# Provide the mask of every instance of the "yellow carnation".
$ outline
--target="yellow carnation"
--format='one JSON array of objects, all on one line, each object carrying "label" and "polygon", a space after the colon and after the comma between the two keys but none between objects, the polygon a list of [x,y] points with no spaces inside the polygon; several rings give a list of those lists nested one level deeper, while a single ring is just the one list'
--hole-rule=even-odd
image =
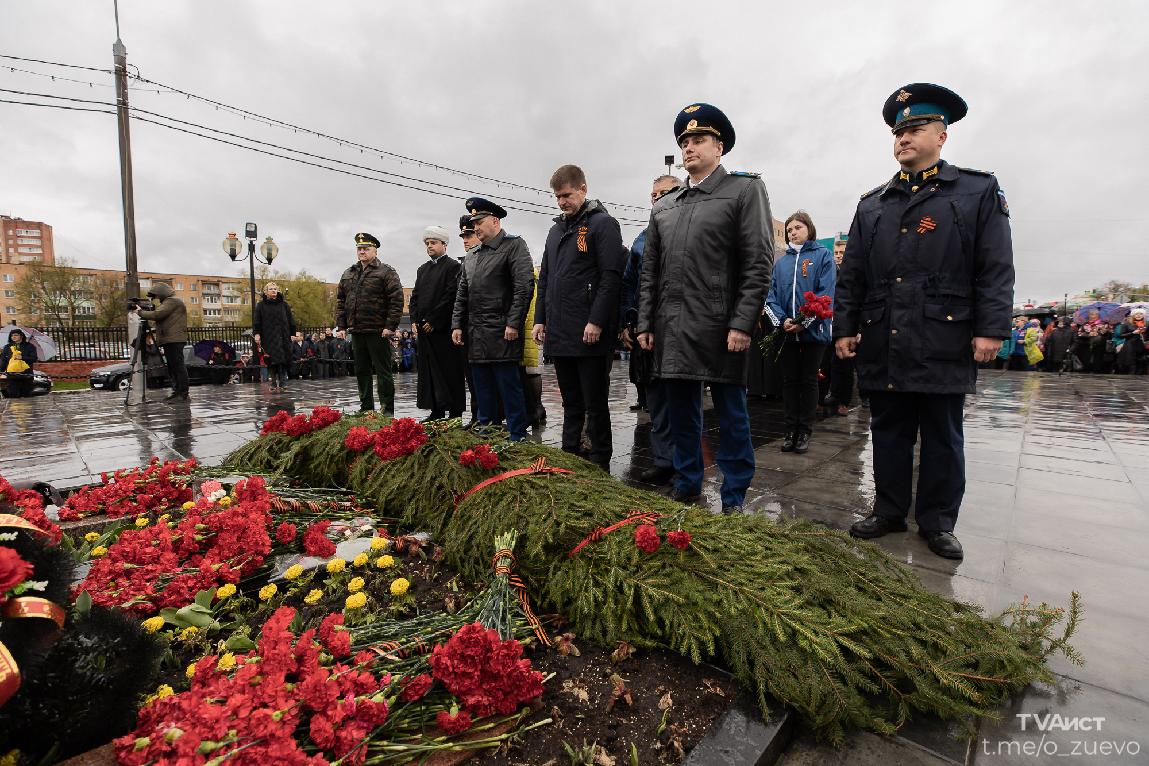
[{"label": "yellow carnation", "polygon": [[354,593],[361,591],[365,585],[365,580],[361,577],[354,577],[347,585],[349,592]]},{"label": "yellow carnation", "polygon": [[181,506],[183,510],[192,510],[195,506],[194,502],[190,501],[186,501]]},{"label": "yellow carnation", "polygon": [[170,518],[170,514],[165,513],[158,517],[157,521],[166,521]]},{"label": "yellow carnation", "polygon": [[84,537],[85,541],[89,542],[93,542],[100,537],[99,533],[95,532],[89,532]]},{"label": "yellow carnation", "polygon": [[193,638],[198,632],[198,628],[194,626],[190,626],[181,630],[178,635],[178,639],[182,641],[187,641]]},{"label": "yellow carnation", "polygon": [[221,655],[217,663],[217,670],[229,670],[235,667],[237,663],[234,654],[230,652]]},{"label": "yellow carnation", "polygon": [[410,582],[404,578],[398,578],[391,583],[390,587],[390,591],[393,596],[402,596],[407,592],[410,586]]},{"label": "yellow carnation", "polygon": [[304,598],[304,603],[311,605],[316,604],[323,597],[323,591],[319,589],[311,589]]},{"label": "yellow carnation", "polygon": [[288,568],[283,575],[286,580],[292,580],[296,579],[302,575],[304,570],[302,566],[298,564],[295,564]]},{"label": "yellow carnation", "polygon": [[383,537],[375,537],[371,539],[370,549],[373,551],[381,551],[386,549],[388,545],[388,540]]},{"label": "yellow carnation", "polygon": [[389,555],[383,555],[376,559],[375,564],[376,568],[384,569],[392,567],[395,563],[393,557]]},{"label": "yellow carnation", "polygon": [[149,518],[143,517],[137,517],[135,520],[135,527],[139,528],[147,527],[150,522]]},{"label": "yellow carnation", "polygon": [[352,562],[352,567],[362,567],[366,565],[369,561],[369,557],[366,552],[358,554]]},{"label": "yellow carnation", "polygon": [[101,545],[93,548],[90,553],[91,557],[94,558],[101,557],[107,553],[107,548]]},{"label": "yellow carnation", "polygon": [[278,589],[275,583],[270,583],[259,590],[258,596],[261,601],[267,601],[276,595]]},{"label": "yellow carnation", "polygon": [[335,558],[326,563],[326,569],[328,573],[338,573],[344,571],[347,561],[341,558]]},{"label": "yellow carnation", "polygon": [[215,595],[217,600],[222,600],[231,597],[236,593],[237,589],[235,585],[230,583],[228,583],[218,588]]},{"label": "yellow carnation", "polygon": [[366,602],[366,593],[358,592],[347,597],[345,604],[345,608],[349,610],[359,609],[365,606]]},{"label": "yellow carnation", "polygon": [[144,702],[145,706],[156,700],[171,696],[174,694],[174,689],[169,685],[163,684],[158,687],[155,693],[147,697]]},{"label": "yellow carnation", "polygon": [[192,663],[187,666],[185,673],[186,677],[190,679],[194,677],[196,670],[196,663]]},{"label": "yellow carnation", "polygon": [[217,502],[221,507],[226,508],[232,504],[232,499],[228,496],[224,496]]},{"label": "yellow carnation", "polygon": [[164,618],[159,616],[154,616],[143,621],[142,626],[150,633],[154,633],[161,629],[164,626],[165,622]]}]

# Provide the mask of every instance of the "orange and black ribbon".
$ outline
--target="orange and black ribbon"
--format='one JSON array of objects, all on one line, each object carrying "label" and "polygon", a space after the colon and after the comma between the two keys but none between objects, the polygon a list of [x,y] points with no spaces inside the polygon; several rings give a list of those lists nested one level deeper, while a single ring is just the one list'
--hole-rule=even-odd
[{"label": "orange and black ribbon", "polygon": [[568,558],[572,558],[590,543],[599,541],[612,532],[625,527],[642,523],[654,523],[660,518],[660,514],[653,512],[634,511],[624,519],[609,526],[595,529],[574,548],[568,553]]},{"label": "orange and black ribbon", "polygon": [[574,474],[571,470],[545,466],[545,457],[539,457],[530,467],[505,472],[489,478],[474,486],[455,499],[455,505],[456,509],[471,495],[486,487],[513,477],[536,474]]},{"label": "orange and black ribbon", "polygon": [[[520,577],[512,572],[518,561],[510,549],[501,549],[495,554],[492,562],[496,575],[504,575],[508,577],[509,584],[515,589],[524,617],[540,642],[549,647],[552,642],[541,622],[534,613],[530,605],[528,590]],[[500,563],[500,559],[509,559],[509,563]]]},{"label": "orange and black ribbon", "polygon": [[8,601],[0,612],[4,618],[12,619],[27,618],[38,618],[49,619],[56,623],[57,627],[63,629],[66,619],[66,613],[62,608],[50,600],[39,597],[18,597]]}]

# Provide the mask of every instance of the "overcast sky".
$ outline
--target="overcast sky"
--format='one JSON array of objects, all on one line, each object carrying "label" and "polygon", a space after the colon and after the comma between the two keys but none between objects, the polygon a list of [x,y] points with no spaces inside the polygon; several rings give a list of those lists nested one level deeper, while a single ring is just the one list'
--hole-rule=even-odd
[{"label": "overcast sky", "polygon": [[[1017,269],[1017,299],[1046,300],[1112,280],[1149,281],[1146,241],[1149,100],[1143,72],[1149,69],[1149,2],[728,2],[365,2],[120,0],[121,36],[140,75],[182,90],[375,148],[487,177],[544,189],[558,164],[578,163],[588,174],[591,196],[605,200],[616,217],[643,220],[644,213],[608,203],[643,206],[665,154],[676,152],[671,126],[678,110],[698,99],[721,106],[737,129],[737,144],[724,164],[762,173],[778,219],[801,207],[810,212],[822,237],[848,228],[859,195],[893,174],[892,139],[879,114],[885,97],[905,83],[930,80],[951,87],[969,102],[969,117],[952,127],[944,156],[955,164],[994,171],[1010,202]],[[131,124],[140,270],[235,273],[219,242],[251,220],[281,245],[279,266],[334,280],[354,259],[353,233],[370,231],[383,241],[381,254],[409,286],[424,257],[422,227],[437,222],[454,231],[468,190],[510,205],[512,198],[554,208],[548,196],[410,163],[250,120],[177,94],[149,91],[133,82],[132,106],[213,128],[467,191],[438,196],[308,167],[139,122]],[[0,103],[0,212],[52,224],[58,253],[87,267],[124,267],[115,117]],[[0,0],[0,53],[109,69],[115,32],[111,0]],[[111,75],[0,59],[0,88],[114,101]],[[513,210],[504,227],[526,238],[538,262],[550,217]],[[642,225],[624,224],[624,239],[633,239]],[[58,76],[53,79],[9,70],[7,66]]]}]

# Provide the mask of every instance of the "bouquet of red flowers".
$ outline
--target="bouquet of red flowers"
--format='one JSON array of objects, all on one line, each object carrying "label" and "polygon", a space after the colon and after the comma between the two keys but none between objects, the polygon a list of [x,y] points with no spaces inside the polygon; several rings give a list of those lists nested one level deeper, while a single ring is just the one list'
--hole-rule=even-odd
[{"label": "bouquet of red flowers", "polygon": [[59,519],[67,521],[78,520],[91,515],[104,514],[112,518],[173,509],[192,498],[189,475],[196,466],[196,460],[162,462],[154,456],[144,468],[120,469],[112,473],[102,472],[100,485],[83,487],[69,497],[59,512]]},{"label": "bouquet of red flowers", "polygon": [[[804,303],[798,308],[797,315],[805,319],[812,319],[816,321],[832,318],[833,314],[832,305],[833,299],[827,295],[820,296],[811,291],[806,291],[803,296]],[[760,342],[760,347],[766,356],[774,360],[779,357],[787,335],[791,335],[779,325],[771,334],[763,338]],[[803,323],[794,317],[791,321],[801,324]]]}]

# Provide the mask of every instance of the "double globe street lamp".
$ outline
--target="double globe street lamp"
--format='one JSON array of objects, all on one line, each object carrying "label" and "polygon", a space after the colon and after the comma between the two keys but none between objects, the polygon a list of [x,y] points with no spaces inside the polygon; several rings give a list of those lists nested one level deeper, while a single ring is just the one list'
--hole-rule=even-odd
[{"label": "double globe street lamp", "polygon": [[256,260],[270,266],[278,254],[279,247],[269,235],[260,246],[258,251],[262,258],[257,255],[255,241],[257,237],[257,224],[248,222],[245,226],[245,237],[247,241],[247,254],[242,256],[242,241],[235,232],[229,232],[222,244],[224,251],[234,263],[246,259],[249,263],[249,285],[251,305],[251,321],[253,326],[256,300],[254,265]]}]

